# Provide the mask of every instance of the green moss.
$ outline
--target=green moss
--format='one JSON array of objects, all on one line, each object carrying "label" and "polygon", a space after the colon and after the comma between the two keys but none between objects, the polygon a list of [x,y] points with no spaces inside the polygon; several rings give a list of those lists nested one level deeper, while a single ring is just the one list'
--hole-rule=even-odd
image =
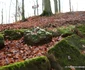
[{"label": "green moss", "polygon": [[4,36],[4,31],[1,31],[0,34],[3,34]]},{"label": "green moss", "polygon": [[70,26],[63,26],[57,29],[57,31],[59,34],[60,35],[64,35],[69,34],[67,35],[72,34],[73,34],[73,31],[72,30],[76,27],[72,25],[68,25]]},{"label": "green moss", "polygon": [[[79,50],[77,50],[79,49],[75,47],[77,46],[73,44],[73,46],[69,41],[68,43],[67,39],[65,39],[61,41],[57,44],[51,49],[47,52],[50,54],[54,54],[54,56],[55,56],[57,61],[65,70],[69,70],[69,68],[65,68],[65,66],[71,66],[69,65],[78,66],[85,66],[85,56],[81,54]],[[82,69],[78,69],[76,70],[80,70]]]},{"label": "green moss", "polygon": [[25,29],[14,29],[10,30],[6,30],[4,31],[5,39],[14,40],[21,38],[23,36]]},{"label": "green moss", "polygon": [[63,70],[62,66],[58,63],[54,55],[52,54],[48,54],[46,55],[50,62],[51,68],[54,70]]},{"label": "green moss", "polygon": [[80,25],[76,26],[77,29],[84,33],[85,33],[85,24]]},{"label": "green moss", "polygon": [[23,62],[20,62],[12,64],[6,66],[0,67],[0,70],[50,70],[50,64],[48,60],[45,56],[40,56],[42,57],[38,57],[27,60]]},{"label": "green moss", "polygon": [[0,40],[3,40],[4,38],[3,34],[0,34]]},{"label": "green moss", "polygon": [[57,30],[56,28],[54,32],[52,28],[52,30],[48,30],[48,32],[52,33],[52,37],[56,37],[60,35],[57,31]]},{"label": "green moss", "polygon": [[83,39],[77,35],[73,34],[75,35],[72,35],[68,37],[65,39],[70,45],[74,46],[81,51],[81,50],[85,49],[83,47],[84,44],[85,46],[85,39]]},{"label": "green moss", "polygon": [[78,35],[82,37],[85,37],[85,24],[80,24],[82,25],[77,25],[74,30],[74,32]]},{"label": "green moss", "polygon": [[4,38],[3,34],[0,34],[0,49],[4,48]]}]

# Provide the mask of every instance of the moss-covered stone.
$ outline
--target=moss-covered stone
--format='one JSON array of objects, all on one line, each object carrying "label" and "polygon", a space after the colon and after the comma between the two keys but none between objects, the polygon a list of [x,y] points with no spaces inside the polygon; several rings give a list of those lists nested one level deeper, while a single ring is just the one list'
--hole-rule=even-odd
[{"label": "moss-covered stone", "polygon": [[[48,51],[49,54],[53,54],[55,56],[56,60],[64,69],[65,70],[71,70],[69,68],[65,68],[65,66],[71,66],[69,65],[78,66],[85,66],[85,56],[81,54],[81,53],[77,47],[76,48],[77,44],[73,44],[75,43],[69,41],[68,43],[68,38],[65,39],[64,39],[61,41]],[[78,68],[75,70],[81,70],[81,68],[78,69]],[[74,38],[73,37],[73,39],[74,39]],[[77,39],[76,38],[76,40],[77,40]],[[73,41],[73,40],[72,39],[72,41]],[[74,40],[74,42],[75,42],[75,41]]]},{"label": "moss-covered stone", "polygon": [[51,30],[47,30],[51,33],[52,33],[52,37],[58,37],[60,35],[57,31],[57,28],[56,31]]},{"label": "moss-covered stone", "polygon": [[81,51],[81,50],[85,50],[85,48],[83,47],[85,44],[85,39],[83,39],[79,36],[74,34],[64,39],[69,43],[67,44],[69,44],[76,47],[77,49]]},{"label": "moss-covered stone", "polygon": [[63,26],[58,28],[57,30],[58,34],[64,36],[62,37],[66,37],[73,34],[73,29],[76,27],[72,25],[68,25],[70,26]]},{"label": "moss-covered stone", "polygon": [[82,25],[77,25],[74,30],[74,34],[75,33],[81,37],[85,37],[85,24],[80,24]]},{"label": "moss-covered stone", "polygon": [[49,32],[45,30],[38,27],[36,28],[35,28],[29,31],[29,30],[24,33],[24,39],[25,43],[27,43],[29,45],[40,45],[46,43],[47,43],[52,40],[52,33]]},{"label": "moss-covered stone", "polygon": [[3,34],[0,34],[0,49],[4,48],[4,38]]},{"label": "moss-covered stone", "polygon": [[38,57],[27,60],[23,62],[20,62],[12,64],[6,66],[0,67],[0,70],[50,70],[50,65],[49,60],[44,56],[40,56],[42,57]]},{"label": "moss-covered stone", "polygon": [[4,31],[5,39],[14,40],[20,39],[23,35],[25,30],[26,29],[13,29],[11,30],[6,30]]},{"label": "moss-covered stone", "polygon": [[48,54],[46,55],[50,62],[51,68],[54,70],[63,70],[63,68],[62,67],[56,59],[54,55],[52,54]]}]

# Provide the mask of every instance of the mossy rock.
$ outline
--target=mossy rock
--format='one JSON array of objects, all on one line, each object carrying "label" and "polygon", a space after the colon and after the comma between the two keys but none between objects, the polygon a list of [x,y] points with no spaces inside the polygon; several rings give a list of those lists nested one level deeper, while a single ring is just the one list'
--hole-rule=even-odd
[{"label": "mossy rock", "polygon": [[75,33],[81,37],[85,38],[85,24],[80,24],[82,25],[77,25],[74,30],[74,34]]},{"label": "mossy rock", "polygon": [[46,55],[50,62],[51,68],[54,70],[63,70],[63,68],[62,67],[56,59],[54,55],[52,54],[46,54]]},{"label": "mossy rock", "polygon": [[[64,67],[72,65],[75,66],[85,66],[85,55],[81,54],[81,53],[77,47],[75,46],[77,45],[73,45],[70,43],[65,39],[64,39],[61,41],[48,51],[49,54],[53,54],[55,56],[56,60],[64,69],[65,70],[69,70],[71,69],[67,68]],[[78,69],[78,68],[75,70],[80,70],[82,69]]]},{"label": "mossy rock", "polygon": [[14,40],[20,39],[23,35],[25,30],[26,29],[13,29],[11,30],[5,30],[4,33],[5,39]]},{"label": "mossy rock", "polygon": [[4,38],[3,34],[0,34],[0,49],[4,48]]},{"label": "mossy rock", "polygon": [[56,31],[48,30],[51,34],[52,32],[52,37],[57,37],[61,35],[57,32],[57,28]]},{"label": "mossy rock", "polygon": [[38,27],[36,28],[35,28],[31,30],[27,30],[24,34],[24,40],[26,44],[31,45],[40,45],[50,42],[52,39],[52,33],[49,32],[45,30]]},{"label": "mossy rock", "polygon": [[75,34],[74,34],[70,36],[69,36],[66,38],[65,39],[68,43],[69,44],[76,47],[77,49],[81,51],[81,50],[85,50],[85,48],[83,47],[85,44],[85,39],[84,39],[79,36]]},{"label": "mossy rock", "polygon": [[27,60],[23,62],[19,62],[12,64],[6,66],[0,67],[0,70],[50,70],[50,65],[49,60],[44,56],[40,56],[42,57],[37,57]]},{"label": "mossy rock", "polygon": [[70,26],[64,26],[57,28],[57,30],[58,34],[64,36],[62,37],[66,37],[69,36],[73,34],[73,29],[76,27],[72,25],[68,25]]}]

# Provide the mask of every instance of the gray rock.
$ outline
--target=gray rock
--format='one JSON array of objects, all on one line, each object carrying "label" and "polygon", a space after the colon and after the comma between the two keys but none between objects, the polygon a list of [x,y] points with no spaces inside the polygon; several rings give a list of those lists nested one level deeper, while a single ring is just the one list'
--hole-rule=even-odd
[{"label": "gray rock", "polygon": [[52,33],[49,32],[45,30],[38,27],[31,30],[27,30],[24,34],[24,38],[26,44],[27,43],[29,45],[38,45],[42,44],[47,43],[52,40]]}]

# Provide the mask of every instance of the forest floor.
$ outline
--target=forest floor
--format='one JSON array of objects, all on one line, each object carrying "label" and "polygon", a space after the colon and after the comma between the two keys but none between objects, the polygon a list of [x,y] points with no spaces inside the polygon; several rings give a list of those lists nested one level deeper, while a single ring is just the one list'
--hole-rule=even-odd
[{"label": "forest floor", "polygon": [[81,12],[73,12],[61,13],[51,16],[47,17],[45,16],[41,16],[43,17],[39,16],[29,17],[26,22],[22,22],[20,21],[15,23],[9,24],[4,24],[0,25],[0,31],[7,29],[12,29],[17,28],[15,29],[26,28],[38,27],[45,28],[51,28],[49,29],[59,27],[65,25],[71,24],[72,26],[72,24],[75,25],[79,23],[84,23],[85,21],[85,12],[79,11]]},{"label": "forest floor", "polygon": [[[55,28],[62,26],[66,26],[70,24],[70,25],[74,25],[81,24],[85,23],[85,12],[69,12],[71,13],[67,12],[69,13],[61,13],[51,16],[48,17],[44,16],[40,17],[40,16],[31,17],[26,20],[28,21],[22,22],[20,21],[15,23],[9,24],[1,24],[0,27],[0,31],[2,31],[8,29],[15,29],[28,28],[39,27],[44,28],[49,30],[53,30]],[[62,39],[62,37],[60,36],[58,37],[52,38],[52,41],[50,43],[44,44],[40,46],[31,46],[33,47],[29,46],[29,47],[25,44],[23,42],[23,36],[21,39],[17,40],[13,40],[9,41],[10,40],[5,40],[5,47],[1,50],[0,51],[0,66],[2,66],[7,65],[11,63],[23,61],[29,58],[32,58],[37,56],[46,55],[46,53],[51,46],[55,45],[55,43],[56,43]]]}]

